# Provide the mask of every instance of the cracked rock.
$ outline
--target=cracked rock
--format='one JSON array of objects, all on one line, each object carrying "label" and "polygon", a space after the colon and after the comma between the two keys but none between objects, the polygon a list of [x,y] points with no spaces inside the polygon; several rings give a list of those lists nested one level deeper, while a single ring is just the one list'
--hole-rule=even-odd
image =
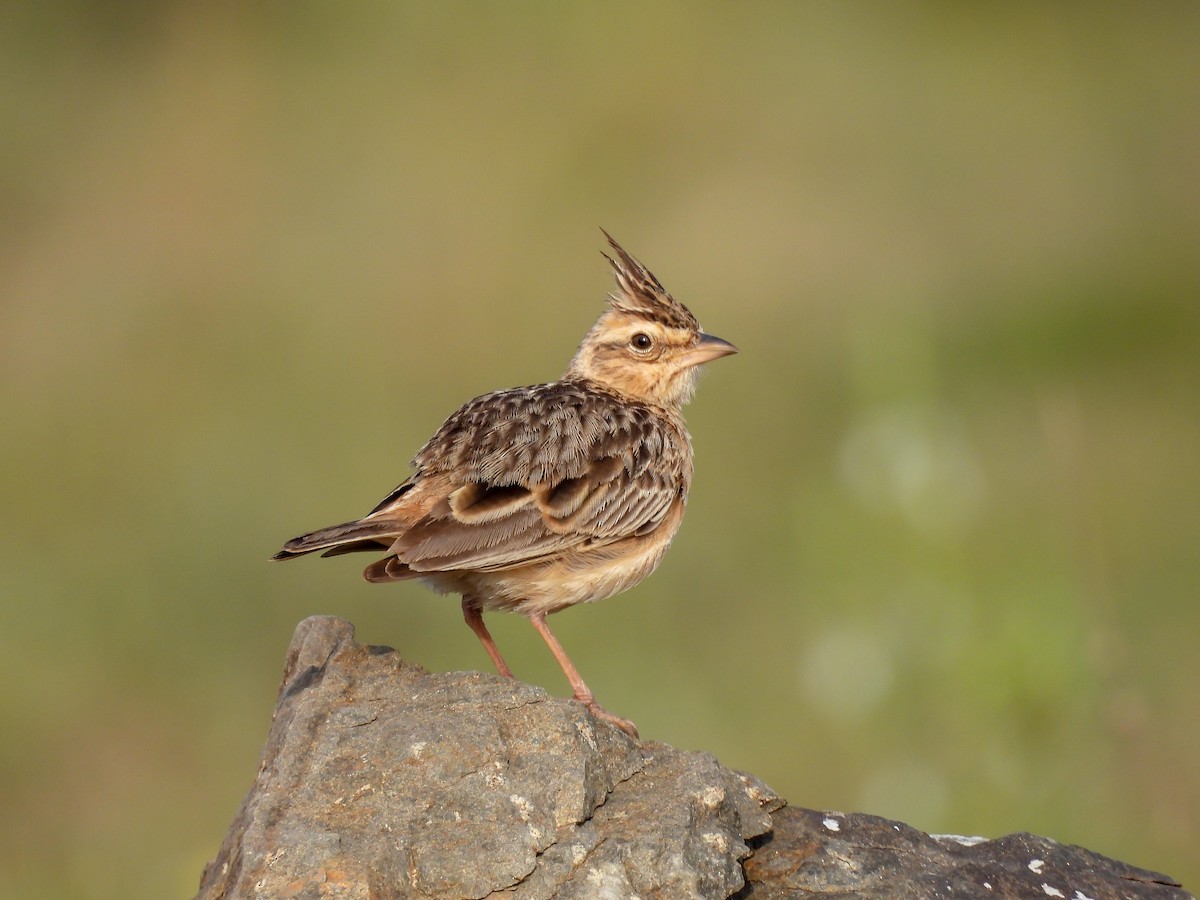
[{"label": "cracked rock", "polygon": [[1176,881],[1162,874],[1130,866],[1079,847],[1028,834],[1012,834],[995,840],[926,834],[904,824],[872,815],[825,812],[789,807],[776,812],[771,835],[759,841],[752,857],[745,864],[748,885],[738,896],[739,900],[784,900],[797,897],[870,898],[961,900],[1016,900],[1058,898],[1070,900],[1194,900]]},{"label": "cracked rock", "polygon": [[357,645],[351,624],[332,617],[312,617],[297,626],[257,779],[215,860],[206,867],[199,897],[386,897],[481,898],[499,890],[516,900],[557,897],[728,897],[744,885],[740,860],[750,853],[746,841],[770,829],[770,813],[783,802],[754,778],[721,767],[712,756],[633,740],[572,701],[550,698],[542,689],[509,679],[472,673],[432,674],[403,660],[391,649]]},{"label": "cracked rock", "polygon": [[859,814],[825,813],[789,807],[758,779],[723,767],[711,756],[633,740],[571,700],[553,699],[538,687],[479,673],[431,674],[385,648],[358,645],[351,624],[333,617],[312,617],[297,626],[257,776],[215,858],[202,874],[199,898],[470,898],[726,898],[773,900],[817,894],[851,898],[1067,897],[1073,900],[1182,899],[1188,896],[1169,878],[1033,835],[1013,835],[993,841],[929,836],[901,823]]}]

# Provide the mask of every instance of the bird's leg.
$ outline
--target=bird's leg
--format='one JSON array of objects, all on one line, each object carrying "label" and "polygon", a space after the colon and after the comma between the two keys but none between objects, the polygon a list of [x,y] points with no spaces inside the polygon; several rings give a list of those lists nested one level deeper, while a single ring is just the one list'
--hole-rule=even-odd
[{"label": "bird's leg", "polygon": [[614,715],[605,710],[598,704],[590,690],[568,657],[564,649],[550,630],[545,621],[545,612],[537,612],[529,615],[530,621],[542,637],[556,659],[572,688],[575,699],[583,704],[598,718],[615,725],[635,739],[639,737],[636,727],[631,721]]},{"label": "bird's leg", "polygon": [[483,620],[482,611],[469,597],[463,597],[462,606],[465,621],[479,639],[495,666],[499,674],[504,677],[513,678],[513,673],[501,655]]}]

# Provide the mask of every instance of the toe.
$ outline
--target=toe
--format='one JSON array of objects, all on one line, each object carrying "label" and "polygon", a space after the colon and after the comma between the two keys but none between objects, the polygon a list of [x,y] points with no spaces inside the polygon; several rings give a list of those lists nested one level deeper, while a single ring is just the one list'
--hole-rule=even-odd
[{"label": "toe", "polygon": [[635,740],[640,740],[638,730],[632,721],[615,715],[607,711],[596,702],[586,703],[587,707],[596,718],[615,726]]}]

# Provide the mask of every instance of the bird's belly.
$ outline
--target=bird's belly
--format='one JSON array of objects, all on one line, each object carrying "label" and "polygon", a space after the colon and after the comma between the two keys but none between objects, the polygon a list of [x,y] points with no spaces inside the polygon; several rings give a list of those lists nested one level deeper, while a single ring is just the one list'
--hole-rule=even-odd
[{"label": "bird's belly", "polygon": [[682,518],[683,504],[679,502],[655,532],[596,548],[583,548],[559,554],[552,558],[509,569],[490,571],[462,571],[422,574],[421,578],[436,590],[470,595],[483,609],[496,609],[529,614],[536,612],[551,613],[579,603],[605,599],[634,586],[654,571],[668,548]]},{"label": "bird's belly", "polygon": [[602,560],[589,559],[581,564],[570,556],[545,564],[507,572],[492,573],[491,596],[484,598],[486,605],[527,614],[540,611],[548,614],[579,603],[605,599],[636,585],[656,569],[667,547],[663,547],[655,552],[636,552]]}]

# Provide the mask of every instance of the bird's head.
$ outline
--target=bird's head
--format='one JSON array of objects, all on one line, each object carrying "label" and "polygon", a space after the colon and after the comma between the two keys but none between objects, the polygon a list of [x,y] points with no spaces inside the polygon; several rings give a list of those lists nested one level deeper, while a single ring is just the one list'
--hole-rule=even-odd
[{"label": "bird's head", "polygon": [[737,348],[720,338],[704,333],[694,315],[664,289],[658,279],[605,232],[616,257],[608,257],[615,274],[618,290],[609,296],[610,306],[587,333],[568,368],[566,376],[588,379],[629,398],[676,410],[680,409],[692,397],[700,364],[737,352]]}]

